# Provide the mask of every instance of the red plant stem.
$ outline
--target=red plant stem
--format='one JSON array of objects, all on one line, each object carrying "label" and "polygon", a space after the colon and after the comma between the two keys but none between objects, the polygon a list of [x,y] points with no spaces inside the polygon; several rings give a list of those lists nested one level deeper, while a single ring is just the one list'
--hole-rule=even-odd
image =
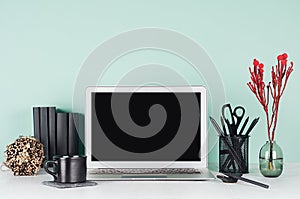
[{"label": "red plant stem", "polygon": [[266,112],[265,110],[267,123],[268,137],[268,139],[271,143],[270,136],[270,127],[269,116],[268,109]]},{"label": "red plant stem", "polygon": [[293,62],[291,62],[291,65],[288,69],[286,73],[286,76],[284,84],[280,97],[281,97],[286,87],[287,83],[288,80],[290,75],[293,70]]},{"label": "red plant stem", "polygon": [[275,128],[276,130],[278,115],[278,106],[277,104],[276,113],[275,111],[275,116],[274,125],[272,133],[272,137],[271,141],[274,142]]}]

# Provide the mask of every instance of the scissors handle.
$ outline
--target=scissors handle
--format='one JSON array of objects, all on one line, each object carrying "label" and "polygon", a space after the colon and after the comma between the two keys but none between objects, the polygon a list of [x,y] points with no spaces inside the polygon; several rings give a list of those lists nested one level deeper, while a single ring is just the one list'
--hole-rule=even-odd
[{"label": "scissors handle", "polygon": [[[236,118],[236,122],[234,122],[235,124],[236,129],[238,128],[245,114],[245,110],[244,107],[241,106],[237,106],[237,108],[236,106],[233,112],[233,116]],[[242,111],[241,112],[241,113],[238,112]]]},{"label": "scissors handle", "polygon": [[[234,108],[233,115],[237,118],[243,118],[245,113],[245,108],[241,106],[238,106]],[[239,116],[238,111],[239,110],[241,110],[241,114]]]},{"label": "scissors handle", "polygon": [[225,109],[228,108],[230,113],[231,118],[231,122],[234,123],[234,121],[233,112],[230,104],[224,104],[222,107],[222,115],[225,121],[226,121],[226,118],[228,120],[225,114]]}]

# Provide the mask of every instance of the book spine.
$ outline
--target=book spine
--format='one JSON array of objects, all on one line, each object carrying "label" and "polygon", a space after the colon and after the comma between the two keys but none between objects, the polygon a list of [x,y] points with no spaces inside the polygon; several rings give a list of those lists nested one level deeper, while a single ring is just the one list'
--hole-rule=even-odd
[{"label": "book spine", "polygon": [[68,113],[57,113],[57,150],[57,155],[68,155],[68,130],[69,118]]},{"label": "book spine", "polygon": [[78,154],[80,155],[84,155],[85,153],[85,146],[84,148],[85,144],[85,141],[84,136],[85,138],[84,131],[84,123],[85,125],[84,115],[82,114],[78,114],[78,123],[77,127],[78,137]]},{"label": "book spine", "polygon": [[77,155],[78,153],[78,131],[77,131],[79,123],[78,119],[78,114],[76,113],[69,113],[69,121],[68,138],[68,154],[71,155]]},{"label": "book spine", "polygon": [[48,107],[40,107],[40,131],[41,135],[40,140],[41,142],[44,146],[44,151],[45,159],[48,160],[49,160],[49,124],[48,111]]},{"label": "book spine", "polygon": [[40,108],[38,107],[33,107],[33,117],[34,133],[34,137],[38,140],[40,141],[41,140],[40,137],[41,139],[40,130]]},{"label": "book spine", "polygon": [[49,112],[48,110],[49,116],[49,159],[52,160],[54,155],[58,154],[57,153],[57,143],[56,126],[56,108],[54,107],[49,107]]}]

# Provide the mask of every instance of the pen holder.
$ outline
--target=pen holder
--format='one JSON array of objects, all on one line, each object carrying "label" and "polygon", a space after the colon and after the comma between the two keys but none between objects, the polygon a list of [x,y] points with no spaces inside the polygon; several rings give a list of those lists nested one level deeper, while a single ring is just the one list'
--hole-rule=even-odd
[{"label": "pen holder", "polygon": [[[238,136],[220,136],[219,139],[219,172],[226,173],[249,173],[248,167],[248,152],[249,140],[249,136],[244,135],[240,135]],[[240,161],[238,164],[236,160],[230,152],[227,146],[224,142],[228,141],[226,142],[228,142],[232,149],[233,150],[234,150],[236,155]],[[242,167],[238,166],[242,164]]]}]

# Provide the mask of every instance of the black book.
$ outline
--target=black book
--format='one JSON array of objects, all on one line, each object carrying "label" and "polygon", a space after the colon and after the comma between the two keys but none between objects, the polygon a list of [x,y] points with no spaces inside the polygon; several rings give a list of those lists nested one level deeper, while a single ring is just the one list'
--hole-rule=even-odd
[{"label": "black book", "polygon": [[49,160],[49,124],[48,111],[48,107],[40,107],[40,139],[41,143],[44,145],[44,151],[45,159],[48,160]]},{"label": "black book", "polygon": [[40,136],[41,138],[40,131],[40,108],[38,107],[33,107],[33,117],[34,133],[34,137],[38,140],[40,141]]},{"label": "black book", "polygon": [[82,114],[78,114],[78,123],[77,127],[78,137],[78,154],[83,155],[85,154],[84,146],[85,142],[84,135],[84,115]]},{"label": "black book", "polygon": [[57,113],[57,123],[56,127],[57,137],[57,155],[68,155],[68,132],[69,118],[68,113]]},{"label": "black book", "polygon": [[79,114],[75,113],[69,113],[69,121],[68,138],[68,154],[71,155],[77,155],[78,153],[78,136]]},{"label": "black book", "polygon": [[56,127],[56,108],[54,107],[49,107],[48,111],[49,117],[49,159],[52,160],[53,158],[53,156],[57,154],[57,150],[56,148],[57,144]]}]

